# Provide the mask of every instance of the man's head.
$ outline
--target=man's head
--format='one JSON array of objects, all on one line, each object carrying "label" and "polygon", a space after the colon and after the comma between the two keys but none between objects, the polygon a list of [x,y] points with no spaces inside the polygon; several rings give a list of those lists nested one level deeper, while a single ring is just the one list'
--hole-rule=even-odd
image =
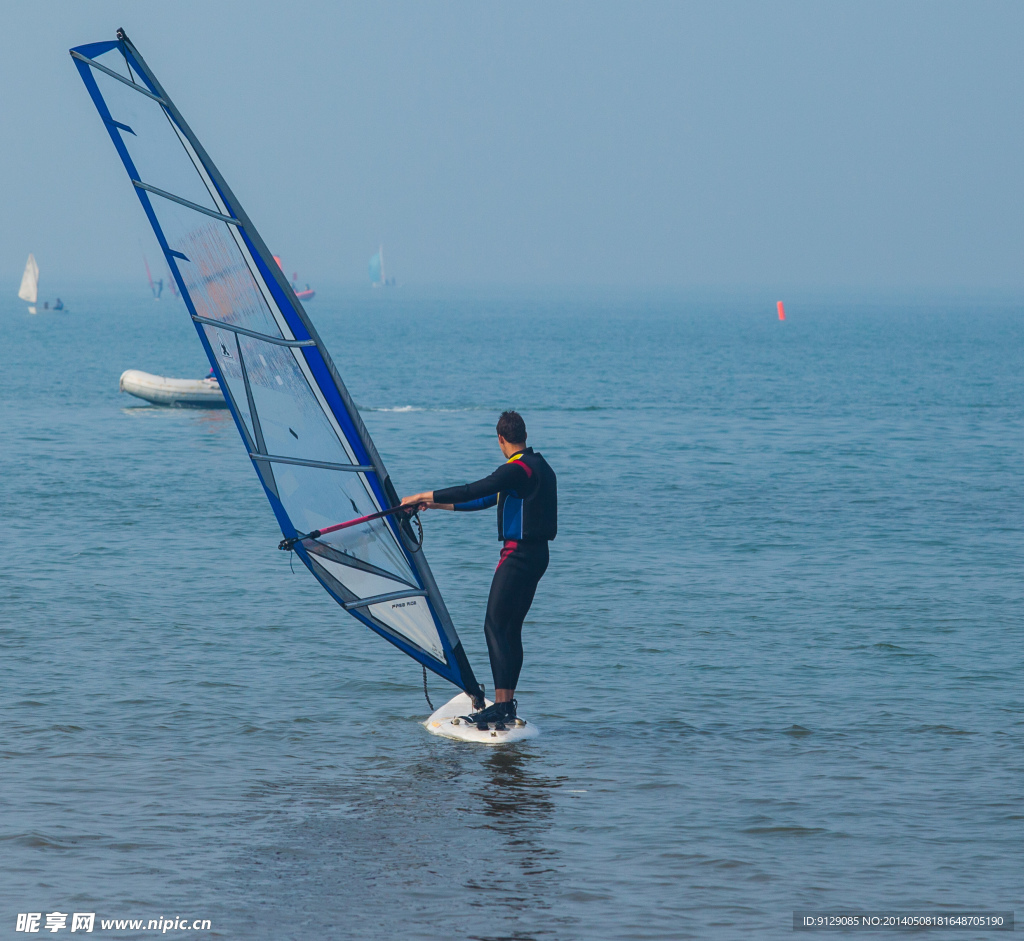
[{"label": "man's head", "polygon": [[518,412],[511,410],[506,410],[500,416],[496,428],[499,439],[499,445],[506,458],[511,456],[524,448],[527,440],[527,433],[524,420]]}]

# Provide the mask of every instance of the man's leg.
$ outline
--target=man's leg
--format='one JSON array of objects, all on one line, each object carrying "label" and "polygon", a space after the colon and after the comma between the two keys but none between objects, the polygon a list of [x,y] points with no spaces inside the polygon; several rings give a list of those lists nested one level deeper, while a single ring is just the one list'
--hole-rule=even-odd
[{"label": "man's leg", "polygon": [[510,552],[504,552],[492,582],[485,620],[485,631],[493,676],[496,703],[512,702],[523,663],[522,626],[534,598],[538,582],[546,569],[548,560],[547,545],[543,543],[537,546],[518,545]]},{"label": "man's leg", "polygon": [[522,627],[535,595],[538,579],[531,577],[533,573],[527,572],[512,576],[516,590],[508,590],[500,602],[503,606],[499,615],[495,620],[501,624],[508,686],[498,687],[495,677],[495,703],[512,702],[524,660],[524,653],[522,643]]}]

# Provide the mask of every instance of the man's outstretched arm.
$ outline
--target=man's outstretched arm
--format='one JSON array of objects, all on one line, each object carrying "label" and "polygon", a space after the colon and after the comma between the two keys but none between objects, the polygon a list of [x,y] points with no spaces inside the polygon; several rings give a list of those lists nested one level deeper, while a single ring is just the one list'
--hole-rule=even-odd
[{"label": "man's outstretched arm", "polygon": [[499,491],[515,490],[528,484],[530,477],[521,464],[512,463],[503,465],[490,475],[473,483],[413,495],[403,499],[403,505],[424,504],[429,508],[435,508],[453,510],[477,510],[495,506]]},{"label": "man's outstretched arm", "polygon": [[454,505],[450,504],[439,503],[434,501],[433,491],[429,491],[405,497],[401,502],[402,506],[418,504],[423,508],[428,509],[432,509],[455,510]]},{"label": "man's outstretched arm", "polygon": [[491,508],[497,505],[498,499],[497,494],[487,496],[465,502],[457,503],[450,506],[456,511],[476,511]]}]

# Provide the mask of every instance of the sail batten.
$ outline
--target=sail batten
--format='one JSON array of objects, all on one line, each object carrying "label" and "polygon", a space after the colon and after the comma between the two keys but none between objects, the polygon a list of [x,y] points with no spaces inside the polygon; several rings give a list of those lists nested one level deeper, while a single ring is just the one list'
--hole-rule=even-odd
[{"label": "sail batten", "polygon": [[178,203],[188,208],[210,216],[232,225],[240,225],[239,220],[225,214],[204,207],[159,188],[138,180],[132,180],[133,186]]},{"label": "sail batten", "polygon": [[77,59],[123,83],[138,92],[148,97],[162,105],[166,104],[162,98],[147,89],[140,86],[129,78],[119,74],[114,70],[92,59],[85,56],[73,49],[69,51],[73,58]]},{"label": "sail batten", "polygon": [[[241,436],[286,539],[317,531],[349,518],[373,515],[399,502],[384,465],[335,366],[282,271],[214,164],[131,42],[119,31],[117,41],[78,47],[72,51],[76,65],[131,180],[212,365]],[[420,546],[396,519],[385,517],[294,544],[300,560],[345,610],[410,656],[475,697],[480,690]],[[130,80],[113,68],[120,66],[128,70]]]},{"label": "sail batten", "polygon": [[391,592],[357,600],[352,602],[347,602],[342,606],[349,610],[355,608],[366,607],[390,601],[416,597],[426,597],[426,591],[412,589],[412,590]]},{"label": "sail batten", "polygon": [[264,453],[254,452],[248,455],[254,459],[266,461],[273,463],[294,464],[338,471],[366,473],[376,473],[376,469],[371,465],[349,465],[307,460]]},{"label": "sail batten", "polygon": [[251,337],[276,345],[295,347],[315,346],[316,342],[311,339],[298,340],[272,336],[254,331],[223,321],[215,320],[198,316],[191,316],[194,322],[215,327],[239,334]]}]

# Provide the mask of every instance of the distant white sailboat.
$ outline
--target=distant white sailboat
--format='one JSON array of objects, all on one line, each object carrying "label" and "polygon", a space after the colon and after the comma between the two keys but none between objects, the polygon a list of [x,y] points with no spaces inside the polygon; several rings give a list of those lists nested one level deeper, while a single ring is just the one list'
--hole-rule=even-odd
[{"label": "distant white sailboat", "polygon": [[18,294],[19,298],[29,303],[29,313],[36,314],[36,305],[38,298],[39,269],[33,254],[29,253]]},{"label": "distant white sailboat", "polygon": [[[19,298],[29,303],[28,310],[30,314],[37,314],[39,274],[39,268],[33,254],[29,253],[18,294]],[[47,301],[43,306],[45,310],[64,311],[66,307],[58,297],[52,309]]]}]

